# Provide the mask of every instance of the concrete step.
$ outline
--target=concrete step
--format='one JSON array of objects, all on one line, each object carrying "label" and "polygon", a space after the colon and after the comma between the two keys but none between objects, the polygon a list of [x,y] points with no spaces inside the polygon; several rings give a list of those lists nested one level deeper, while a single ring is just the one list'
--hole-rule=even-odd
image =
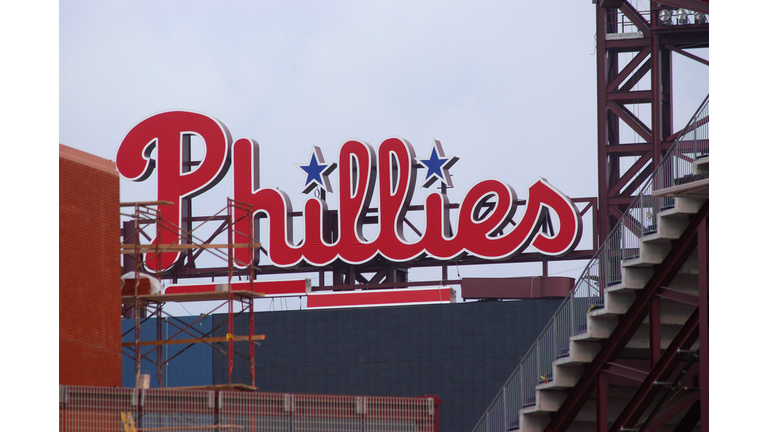
[{"label": "concrete step", "polygon": [[571,340],[580,341],[599,341],[608,338],[618,323],[618,316],[614,314],[602,314],[600,309],[596,309],[588,313],[586,332],[578,335],[572,336]]},{"label": "concrete step", "polygon": [[553,364],[552,380],[546,383],[539,384],[536,388],[537,391],[542,390],[566,390],[574,387],[583,373],[584,369],[584,364],[571,362],[566,362],[558,363],[557,359]]},{"label": "concrete step", "polygon": [[660,214],[657,218],[657,225],[654,232],[643,235],[644,236],[640,239],[645,242],[660,242],[677,239],[683,234],[689,223],[689,215],[686,214],[685,217],[676,217],[680,215],[676,212],[674,215],[670,214]]},{"label": "concrete step", "polygon": [[[638,387],[629,386],[631,387],[613,387],[609,388],[607,399],[607,418],[609,427],[613,424],[631,399]],[[566,430],[596,430],[596,400],[593,394],[576,416],[570,427]],[[667,424],[656,430],[666,430],[670,431],[674,430],[677,424],[685,414],[686,410],[682,410],[678,415],[671,419]]]},{"label": "concrete step", "polygon": [[617,284],[611,285],[606,288],[606,292],[620,291],[624,289],[635,290],[640,290],[647,284],[654,272],[652,268],[642,267],[622,267],[621,272],[621,282]]},{"label": "concrete step", "polygon": [[626,259],[622,261],[622,267],[650,267],[661,264],[671,249],[671,245],[669,241],[659,242],[649,242],[641,241],[638,247],[639,250],[637,258]]},{"label": "concrete step", "polygon": [[[671,242],[641,242],[639,246],[639,257],[628,259],[622,261],[622,268],[651,268],[661,264],[671,249]],[[696,252],[694,251],[683,266],[679,272],[683,274],[698,274],[698,261]]]},{"label": "concrete step", "polygon": [[[536,403],[520,410],[520,431],[531,432],[542,432],[552,416],[567,398],[568,391],[576,385],[583,374],[585,366],[595,358],[604,340],[610,337],[621,316],[627,312],[635,300],[637,292],[645,287],[654,273],[655,267],[662,263],[671,249],[672,242],[680,236],[688,226],[690,216],[698,212],[705,201],[692,198],[675,198],[673,207],[660,211],[657,215],[657,231],[639,238],[638,258],[621,261],[621,282],[605,288],[604,306],[587,311],[586,332],[569,338],[569,356],[556,359],[553,364],[551,381],[536,386]],[[660,305],[660,338],[662,350],[667,348],[696,307],[662,297]],[[667,288],[693,295],[698,293],[697,261],[695,252]],[[575,432],[596,430],[595,415],[595,401],[593,397],[584,407],[567,430]],[[608,415],[609,423],[615,420],[634,391],[634,387],[610,389]],[[635,352],[648,350],[650,345],[649,322],[647,317],[626,345],[626,350]],[[675,424],[662,426],[659,431],[674,431]],[[708,161],[700,163],[700,169],[708,169]]]},{"label": "concrete step", "polygon": [[699,211],[705,202],[703,199],[684,197],[676,197],[672,207],[660,210],[657,214],[658,217],[666,218],[683,217],[694,215]]},{"label": "concrete step", "polygon": [[[630,400],[636,390],[634,387],[622,387],[620,388],[610,388],[608,395],[608,407],[607,416],[609,423],[615,421],[623,408]],[[590,423],[594,424],[596,416],[595,415],[596,400],[593,394],[585,403],[581,411],[575,416],[574,423]]]},{"label": "concrete step", "polygon": [[[613,314],[604,313],[599,309],[589,313],[587,324],[587,332],[582,334],[572,336],[571,340],[577,342],[593,342],[608,339],[618,323],[618,316]],[[679,328],[687,319],[690,314],[690,307],[676,302],[671,303],[664,300],[662,304],[664,308],[660,317],[662,344],[664,348],[672,339],[676,335]],[[648,348],[648,318],[642,324],[628,344],[628,348]]]},{"label": "concrete step", "polygon": [[[682,326],[689,318],[696,307],[692,305],[687,304],[668,299],[662,298],[660,304],[660,321],[662,325],[671,325]],[[648,325],[649,317],[646,317],[643,323]]]},{"label": "concrete step", "polygon": [[[649,325],[644,322],[638,329],[626,345],[625,349],[638,349],[647,350],[650,346]],[[670,324],[662,324],[659,329],[660,335],[660,345],[662,350],[666,349],[678,333],[681,327],[680,325]]]},{"label": "concrete step", "polygon": [[629,309],[635,300],[636,298],[636,291],[632,290],[618,290],[610,291],[606,290],[604,297],[604,306],[602,309],[602,313],[608,314],[621,315],[625,314]]},{"label": "concrete step", "polygon": [[693,164],[693,174],[701,174],[709,172],[709,156],[707,156],[696,159]]},{"label": "concrete step", "polygon": [[540,411],[533,406],[527,407],[520,410],[519,414],[520,418],[519,423],[519,432],[543,432],[550,419],[550,413],[546,412]]},{"label": "concrete step", "polygon": [[[568,427],[567,432],[594,432],[598,429],[594,420],[590,421],[575,421]],[[657,432],[671,432],[675,431],[676,425],[664,425],[654,430]],[[696,426],[691,432],[699,432],[700,430],[699,426]],[[612,422],[608,422],[609,429],[612,425]]]},{"label": "concrete step", "polygon": [[[644,268],[628,267],[622,269],[623,279],[621,283],[606,287],[606,301],[610,294],[625,292],[636,292],[644,288],[653,273],[653,269],[649,268]],[[694,295],[698,294],[698,275],[694,268],[695,264],[688,261],[681,271],[666,288],[672,289]]]},{"label": "concrete step", "polygon": [[558,358],[552,363],[554,367],[562,366],[567,367],[580,367],[592,361],[598,353],[601,346],[600,341],[580,340],[576,337],[572,337],[569,342],[569,354],[566,356]]},{"label": "concrete step", "polygon": [[536,391],[536,402],[534,406],[537,410],[549,413],[553,413],[557,411],[565,400],[567,396],[567,392],[563,390],[553,389],[545,389],[543,390]]}]

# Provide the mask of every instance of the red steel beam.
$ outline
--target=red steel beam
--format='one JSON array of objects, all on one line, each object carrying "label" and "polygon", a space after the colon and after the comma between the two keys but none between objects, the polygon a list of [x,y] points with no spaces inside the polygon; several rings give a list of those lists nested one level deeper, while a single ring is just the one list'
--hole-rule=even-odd
[{"label": "red steel beam", "polygon": [[629,183],[620,196],[633,197],[632,193],[641,187],[651,174],[653,169],[652,164],[648,164],[643,171],[638,174],[633,181]]},{"label": "red steel beam", "polygon": [[677,291],[665,288],[661,288],[658,293],[659,296],[665,298],[679,302],[695,306],[699,306],[700,301],[698,297],[687,294]]},{"label": "red steel beam", "polygon": [[638,382],[642,382],[647,377],[648,373],[644,371],[627,366],[612,362],[607,362],[603,370],[603,372],[609,373],[623,378],[627,378]]},{"label": "red steel beam", "polygon": [[[596,377],[608,362],[612,362],[616,359],[642,323],[648,312],[648,303],[660,287],[669,285],[696,247],[700,223],[708,217],[708,201],[693,218],[682,235],[674,244],[671,250],[659,266],[643,289],[638,293],[635,301],[618,324],[595,358],[586,368],[584,373],[561,406],[551,419],[545,430],[547,432],[564,432],[575,418],[593,391]],[[693,312],[696,317],[695,327],[698,328],[698,312]],[[660,360],[655,367],[662,365]]]},{"label": "red steel beam", "polygon": [[699,422],[699,419],[701,419],[701,425],[699,430],[704,432],[704,418],[700,409],[700,403],[697,402],[693,405],[681,420],[676,427],[673,432],[692,432],[695,427]]},{"label": "red steel beam", "polygon": [[632,59],[611,81],[609,85],[607,85],[606,92],[612,92],[618,89],[620,84],[634,71],[640,64],[644,60],[650,55],[650,46],[647,46],[635,55]]},{"label": "red steel beam", "polygon": [[621,177],[608,191],[609,194],[614,196],[619,194],[622,188],[634,178],[648,162],[651,157],[650,151],[640,157]]},{"label": "red steel beam", "polygon": [[655,296],[650,299],[649,306],[649,357],[649,365],[652,369],[661,357],[661,336],[660,331],[661,324],[660,297]]},{"label": "red steel beam", "polygon": [[611,230],[609,206],[607,190],[610,184],[609,171],[609,162],[618,158],[609,155],[607,151],[608,146],[618,143],[612,140],[610,131],[611,121],[606,104],[607,84],[616,77],[616,73],[612,74],[608,62],[608,57],[606,49],[606,33],[603,29],[607,23],[607,13],[599,6],[596,10],[596,25],[598,30],[596,36],[597,68],[597,124],[598,170],[598,220],[599,242],[604,241]]},{"label": "red steel beam", "polygon": [[[625,84],[621,86],[618,90],[621,91],[628,91],[632,88],[650,71],[651,67],[651,60],[649,57],[626,82]],[[643,49],[650,51],[650,46]],[[646,102],[650,104],[650,101]]]},{"label": "red steel beam", "polygon": [[595,409],[596,421],[596,432],[608,432],[608,405],[607,407],[609,386],[608,383],[608,378],[605,372],[602,372],[597,375],[595,385],[596,405]]},{"label": "red steel beam", "polygon": [[638,388],[621,413],[614,422],[609,432],[618,432],[637,423],[647,407],[662,388],[657,382],[664,382],[685,357],[678,353],[678,349],[688,350],[695,343],[699,336],[698,327],[699,312],[697,308],[683,326],[678,334]]},{"label": "red steel beam", "polygon": [[619,8],[624,15],[626,17],[642,32],[645,37],[649,36],[651,32],[650,24],[633,6],[626,2],[624,2]]},{"label": "red steel beam", "polygon": [[700,385],[701,401],[700,405],[701,417],[701,423],[700,428],[701,432],[709,432],[709,314],[709,256],[708,217],[702,224],[699,230],[698,247],[698,270],[699,304],[700,316],[699,329]]},{"label": "red steel beam", "polygon": [[646,125],[632,113],[623,106],[615,102],[608,100],[607,105],[610,109],[613,112],[641,137],[644,141],[652,141],[652,133],[650,128]]},{"label": "red steel beam", "polygon": [[609,145],[606,149],[608,153],[620,153],[625,156],[638,156],[648,152],[651,150],[651,145],[648,143],[629,143],[627,144]]},{"label": "red steel beam", "polygon": [[646,427],[645,432],[654,432],[685,409],[686,409],[695,404],[700,400],[700,396],[698,392],[691,392],[671,407],[653,419]]}]

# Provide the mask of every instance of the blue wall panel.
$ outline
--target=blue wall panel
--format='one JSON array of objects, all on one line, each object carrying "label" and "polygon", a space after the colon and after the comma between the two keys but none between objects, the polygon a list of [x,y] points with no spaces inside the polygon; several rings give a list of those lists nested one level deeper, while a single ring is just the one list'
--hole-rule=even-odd
[{"label": "blue wall panel", "polygon": [[[212,362],[213,348],[201,343],[191,344],[178,344],[164,345],[161,360],[166,361],[170,359],[163,369],[163,387],[180,387],[209,385],[213,384],[212,375]],[[211,316],[207,316],[196,323],[185,333],[178,334],[181,328],[201,318],[193,317],[171,317],[163,318],[161,329],[163,338],[188,339],[206,334],[211,332],[213,320]],[[142,347],[143,357],[140,372],[150,374],[150,386],[154,388],[159,387],[157,378],[156,353],[153,346]],[[126,354],[133,355],[132,350],[123,347],[122,366],[122,387],[135,387],[135,360]],[[144,321],[141,325],[140,333],[142,341],[157,340],[157,318],[151,318]],[[133,342],[135,322],[133,319],[122,319],[123,342]]]},{"label": "blue wall panel", "polygon": [[[561,300],[542,299],[522,301],[485,301],[441,305],[265,312],[255,313],[255,334],[266,334],[266,340],[256,347],[256,386],[265,391],[276,392],[386,396],[407,396],[436,395],[441,398],[440,425],[441,432],[466,431],[473,427],[560,304]],[[222,385],[228,382],[227,357],[219,353],[213,353],[213,382]],[[235,355],[232,383],[251,384],[247,361]],[[235,321],[235,334],[247,334],[247,316]],[[214,315],[214,326],[226,323],[226,315]],[[235,344],[235,348],[247,356],[247,344]],[[214,335],[226,335],[225,324]]]}]

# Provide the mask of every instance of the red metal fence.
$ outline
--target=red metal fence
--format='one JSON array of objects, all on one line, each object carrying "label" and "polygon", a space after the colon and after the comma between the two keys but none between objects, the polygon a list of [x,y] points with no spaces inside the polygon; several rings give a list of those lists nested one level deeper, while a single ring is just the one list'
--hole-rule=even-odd
[{"label": "red metal fence", "polygon": [[74,432],[87,431],[109,431],[122,432],[145,431],[205,431],[214,430],[294,432],[348,431],[353,432],[437,432],[440,399],[432,396],[416,397],[396,397],[321,395],[203,390],[114,388],[69,386],[60,386],[60,431]]}]

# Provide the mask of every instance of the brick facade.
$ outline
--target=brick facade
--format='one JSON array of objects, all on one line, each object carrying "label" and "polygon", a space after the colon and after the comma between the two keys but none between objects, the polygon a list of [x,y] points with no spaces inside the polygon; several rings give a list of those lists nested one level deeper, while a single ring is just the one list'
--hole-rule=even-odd
[{"label": "brick facade", "polygon": [[119,177],[114,163],[65,146],[60,145],[59,174],[59,385],[119,386],[121,382],[120,302],[119,293],[120,284]]}]

